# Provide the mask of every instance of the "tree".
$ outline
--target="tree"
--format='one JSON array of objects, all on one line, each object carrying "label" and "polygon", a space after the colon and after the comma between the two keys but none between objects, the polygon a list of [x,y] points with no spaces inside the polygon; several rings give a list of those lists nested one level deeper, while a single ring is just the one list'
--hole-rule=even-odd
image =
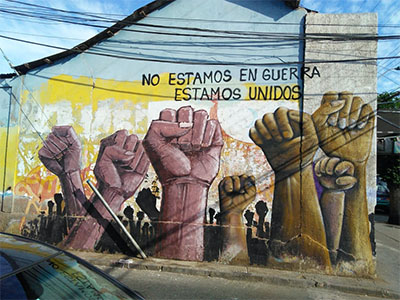
[{"label": "tree", "polygon": [[389,165],[391,165],[391,167],[386,168],[384,172],[381,175],[383,179],[387,182],[390,193],[390,207],[389,218],[388,223],[391,224],[400,225],[400,157],[391,156]]},{"label": "tree", "polygon": [[[390,155],[385,158],[385,166],[381,173],[382,178],[387,182],[390,193],[390,210],[388,223],[400,225],[400,157],[395,155]],[[395,92],[386,92],[379,94],[377,98],[378,104],[378,109],[395,110],[400,110],[400,91]]]},{"label": "tree", "polygon": [[377,98],[378,104],[378,109],[390,109],[399,110],[400,108],[400,92],[398,91],[396,92],[386,92],[379,94]]}]

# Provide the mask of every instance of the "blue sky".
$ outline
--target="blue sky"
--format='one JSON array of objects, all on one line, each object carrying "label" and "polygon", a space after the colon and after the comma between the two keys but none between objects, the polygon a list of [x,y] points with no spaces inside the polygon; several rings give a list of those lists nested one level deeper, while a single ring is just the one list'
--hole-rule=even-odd
[{"label": "blue sky", "polygon": [[[4,10],[8,11],[13,10],[24,14],[34,12],[42,8],[23,5],[9,0],[0,0],[0,35],[68,48],[72,47],[90,38],[102,30],[102,29],[49,21],[44,19],[30,18],[14,14],[5,13]],[[400,35],[400,0],[301,0],[301,6],[324,13],[357,13],[378,12],[379,28],[379,35]],[[118,20],[130,14],[135,10],[151,1],[145,0],[16,0],[26,3],[65,10],[101,14],[107,18]],[[59,50],[16,42],[0,38],[0,46],[12,64],[17,65],[45,57],[58,52]],[[378,92],[400,90],[400,71],[393,70],[400,65],[400,59],[378,61]],[[386,41],[380,41],[378,45],[378,57],[393,56],[400,56],[400,39]],[[13,72],[4,58],[0,55],[0,74]],[[108,27],[113,23],[107,23]]]}]

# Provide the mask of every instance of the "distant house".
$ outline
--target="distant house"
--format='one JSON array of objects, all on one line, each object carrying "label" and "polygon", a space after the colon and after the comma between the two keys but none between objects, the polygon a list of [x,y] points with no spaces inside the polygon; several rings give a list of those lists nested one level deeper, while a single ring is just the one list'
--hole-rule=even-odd
[{"label": "distant house", "polygon": [[400,110],[378,110],[377,121],[378,155],[391,154],[400,154],[400,141],[396,139],[400,138]]}]

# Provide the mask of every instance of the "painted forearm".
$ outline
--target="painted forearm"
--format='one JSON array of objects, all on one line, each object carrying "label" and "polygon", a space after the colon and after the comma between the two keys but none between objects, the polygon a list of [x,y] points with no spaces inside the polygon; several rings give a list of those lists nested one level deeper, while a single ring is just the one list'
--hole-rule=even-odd
[{"label": "painted forearm", "polygon": [[[98,197],[93,195],[90,200],[90,205],[88,208],[88,213],[86,218],[77,220],[70,232],[70,236],[65,246],[75,249],[93,249],[96,243],[102,236],[112,217]],[[100,192],[111,208],[114,212],[118,211],[124,200],[123,196],[121,195],[114,189],[109,188],[104,190],[99,188]]]},{"label": "painted forearm", "polygon": [[59,178],[66,207],[66,212],[67,216],[83,216],[86,211],[84,207],[85,198],[81,196],[84,195],[84,190],[81,179],[80,174],[80,170],[67,173],[63,173]]},{"label": "painted forearm", "polygon": [[290,176],[285,178],[281,177],[276,183],[272,213],[272,218],[271,239],[285,244],[289,242],[297,249],[300,255],[314,258],[322,264],[326,266],[330,265],[329,255],[326,244],[326,239],[323,221],[313,177],[312,166],[309,165],[300,172],[295,173]]},{"label": "painted forearm", "polygon": [[301,217],[300,192],[300,171],[287,177],[279,176],[275,175],[275,183],[274,198],[272,210],[272,216],[271,239],[285,242],[300,234],[301,221],[300,223]]},{"label": "painted forearm", "polygon": [[169,184],[163,185],[163,197],[160,215],[158,253],[161,257],[201,261],[203,260],[204,248],[204,229],[205,213],[207,202],[207,196],[209,188],[208,184],[198,181],[189,180],[189,181],[180,180]]},{"label": "painted forearm", "polygon": [[369,265],[372,261],[372,251],[369,236],[369,232],[368,209],[366,195],[366,169],[364,165],[355,165],[355,176],[358,180],[358,182],[354,187],[346,193],[344,211],[343,229],[340,244],[340,249],[352,257],[357,260],[365,260]]},{"label": "painted forearm", "polygon": [[314,241],[319,244],[323,247],[326,247],[326,238],[323,220],[320,205],[318,199],[318,195],[315,187],[313,170],[312,165],[310,165],[302,170],[300,179],[301,179],[301,224],[301,231],[302,235],[306,235]]},{"label": "painted forearm", "polygon": [[249,259],[248,254],[246,236],[246,229],[243,223],[242,217],[242,213],[227,213],[222,215],[221,222],[222,231],[223,247],[221,255],[221,260],[232,263],[249,263]]},{"label": "painted forearm", "polygon": [[325,226],[327,242],[328,249],[331,251],[336,251],[339,247],[340,238],[342,230],[344,208],[345,192],[340,190],[332,190],[326,189],[322,194],[320,201],[320,204]]}]

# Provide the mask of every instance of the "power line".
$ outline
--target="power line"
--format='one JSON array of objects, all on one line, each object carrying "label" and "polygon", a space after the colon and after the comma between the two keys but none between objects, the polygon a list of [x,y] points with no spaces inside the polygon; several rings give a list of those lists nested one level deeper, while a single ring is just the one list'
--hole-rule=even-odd
[{"label": "power line", "polygon": [[0,35],[0,38],[2,38],[19,42],[31,44],[60,50],[69,51],[73,54],[83,53],[102,56],[108,57],[125,59],[130,60],[143,61],[163,63],[180,64],[191,65],[229,65],[238,66],[242,65],[253,66],[261,66],[284,65],[307,64],[335,63],[350,63],[365,62],[400,58],[400,56],[396,56],[369,58],[348,59],[336,60],[322,60],[300,61],[286,62],[264,63],[252,63],[248,62],[244,63],[240,62],[232,62],[222,61],[218,62],[212,61],[192,60],[182,61],[184,60],[153,59],[149,58],[117,55],[96,52],[88,50],[81,50],[77,48],[70,49],[58,46],[55,46],[47,44],[34,42],[10,37],[2,35]]},{"label": "power line", "polygon": [[[33,95],[25,85],[23,81],[21,81],[22,84],[25,89],[31,94],[32,98],[34,101],[39,107],[43,115],[45,116],[46,120],[51,126],[52,128],[53,124],[50,121],[50,120],[44,111],[41,106],[37,101]],[[0,46],[0,51],[2,55],[9,65],[12,70],[19,76],[20,74],[17,69],[13,66],[11,62],[4,52],[2,48]]]},{"label": "power line", "polygon": [[65,40],[65,39],[77,41],[81,41],[83,39],[73,38],[72,37],[56,36],[46,35],[29,33],[25,32],[21,32],[4,30],[0,30],[0,32],[5,33],[9,33],[19,35],[32,36],[48,38],[61,39]]},{"label": "power line", "polygon": [[[6,1],[20,4],[26,6],[41,8],[45,11],[47,10],[59,12],[67,14],[72,14],[88,16],[99,19],[94,21],[120,22],[124,22],[117,19],[113,19],[104,17],[102,16],[125,16],[127,15],[117,14],[104,13],[96,12],[96,13],[84,11],[78,11],[59,9],[51,7],[11,0],[4,0]],[[227,21],[225,20],[211,19],[182,18],[168,17],[158,17],[148,16],[145,18],[154,19],[165,20],[180,21],[201,22],[220,23],[224,23],[255,24],[276,25],[276,22],[272,22],[240,21],[231,20]],[[344,24],[340,23],[336,24],[330,23],[332,24],[308,24],[308,26],[334,26],[357,27],[377,27],[374,25],[368,25]],[[280,22],[279,25],[290,25],[297,26],[300,24],[297,22]],[[383,27],[389,27],[400,28],[400,25],[396,24],[388,24]],[[18,9],[23,9],[20,7],[14,7]],[[378,24],[378,27],[382,27],[382,25]],[[376,8],[377,4],[372,10],[372,11]],[[128,24],[131,25],[131,23]]]},{"label": "power line", "polygon": [[[363,34],[359,35],[349,34],[325,33],[320,34],[316,33],[304,35],[270,32],[254,32],[242,31],[220,30],[193,27],[169,26],[155,24],[139,23],[135,23],[123,21],[119,21],[120,24],[129,25],[134,25],[140,27],[174,30],[212,33],[220,35],[201,35],[165,32],[159,32],[145,31],[123,28],[121,30],[146,33],[174,35],[181,36],[192,36],[216,38],[245,38],[243,37],[252,38],[267,38],[292,39],[300,40],[309,39],[315,39],[322,40],[326,39],[333,40],[374,40],[378,39],[382,40],[391,39],[399,39],[400,35],[391,35],[385,36],[367,35]],[[8,11],[0,8],[0,12],[21,15],[29,17],[42,19],[78,25],[101,28],[109,28],[106,26],[78,22],[65,19],[59,19],[54,17],[54,15],[45,15],[29,14],[25,13]],[[87,21],[87,19],[78,18],[81,22],[82,20]],[[221,36],[221,34],[227,35],[229,36]],[[275,24],[279,25],[280,23]]]},{"label": "power line", "polygon": [[[393,60],[391,63],[391,61],[387,61],[379,65],[379,67],[384,67],[382,68],[390,69],[391,65],[392,65],[397,61]],[[390,55],[394,55],[396,52],[399,53],[396,51],[400,50],[400,43],[399,46],[392,50],[389,54]]]},{"label": "power line", "polygon": [[400,86],[400,83],[398,82],[397,82],[391,78],[386,75],[388,74],[383,74],[382,76],[394,83],[395,83],[395,84]]},{"label": "power line", "polygon": [[[27,120],[36,133],[42,141],[45,146],[47,144],[28,116],[23,109],[21,102],[17,99],[13,92],[11,90],[11,95],[12,97],[19,106],[20,110]],[[11,99],[10,97],[9,108],[8,118],[7,131],[7,139],[5,157],[4,174],[6,173],[7,165],[8,138],[9,132],[9,128],[11,108]],[[52,128],[54,124],[52,124],[39,103],[37,101],[29,89],[26,88],[25,84],[21,81],[23,86],[28,92],[31,96],[34,101],[39,107],[42,113],[45,117],[47,123],[51,125]],[[1,52],[4,58],[17,75],[20,75],[18,71],[13,66],[11,62],[6,55],[2,49],[0,47],[0,52]],[[65,142],[62,140],[55,134],[54,136],[63,144],[65,145]],[[53,144],[61,153],[63,150],[59,148],[57,144]],[[52,159],[57,159],[54,155]],[[4,185],[5,180],[2,184]],[[4,187],[3,185],[3,189],[4,191]]]},{"label": "power line", "polygon": [[380,5],[381,1],[382,0],[378,0],[377,3],[371,11],[375,11],[376,8]]},{"label": "power line", "polygon": [[357,10],[358,14],[359,13],[366,2],[368,0],[363,0],[363,3],[362,1]]},{"label": "power line", "polygon": [[[4,1],[16,3],[23,5],[36,7],[58,11],[74,13],[86,13],[83,11],[74,11],[64,10],[46,6],[38,5],[39,4],[26,3],[21,1],[13,0],[4,0]],[[91,12],[90,14],[111,16],[126,16],[126,14],[117,14],[109,13],[95,12]]]}]

